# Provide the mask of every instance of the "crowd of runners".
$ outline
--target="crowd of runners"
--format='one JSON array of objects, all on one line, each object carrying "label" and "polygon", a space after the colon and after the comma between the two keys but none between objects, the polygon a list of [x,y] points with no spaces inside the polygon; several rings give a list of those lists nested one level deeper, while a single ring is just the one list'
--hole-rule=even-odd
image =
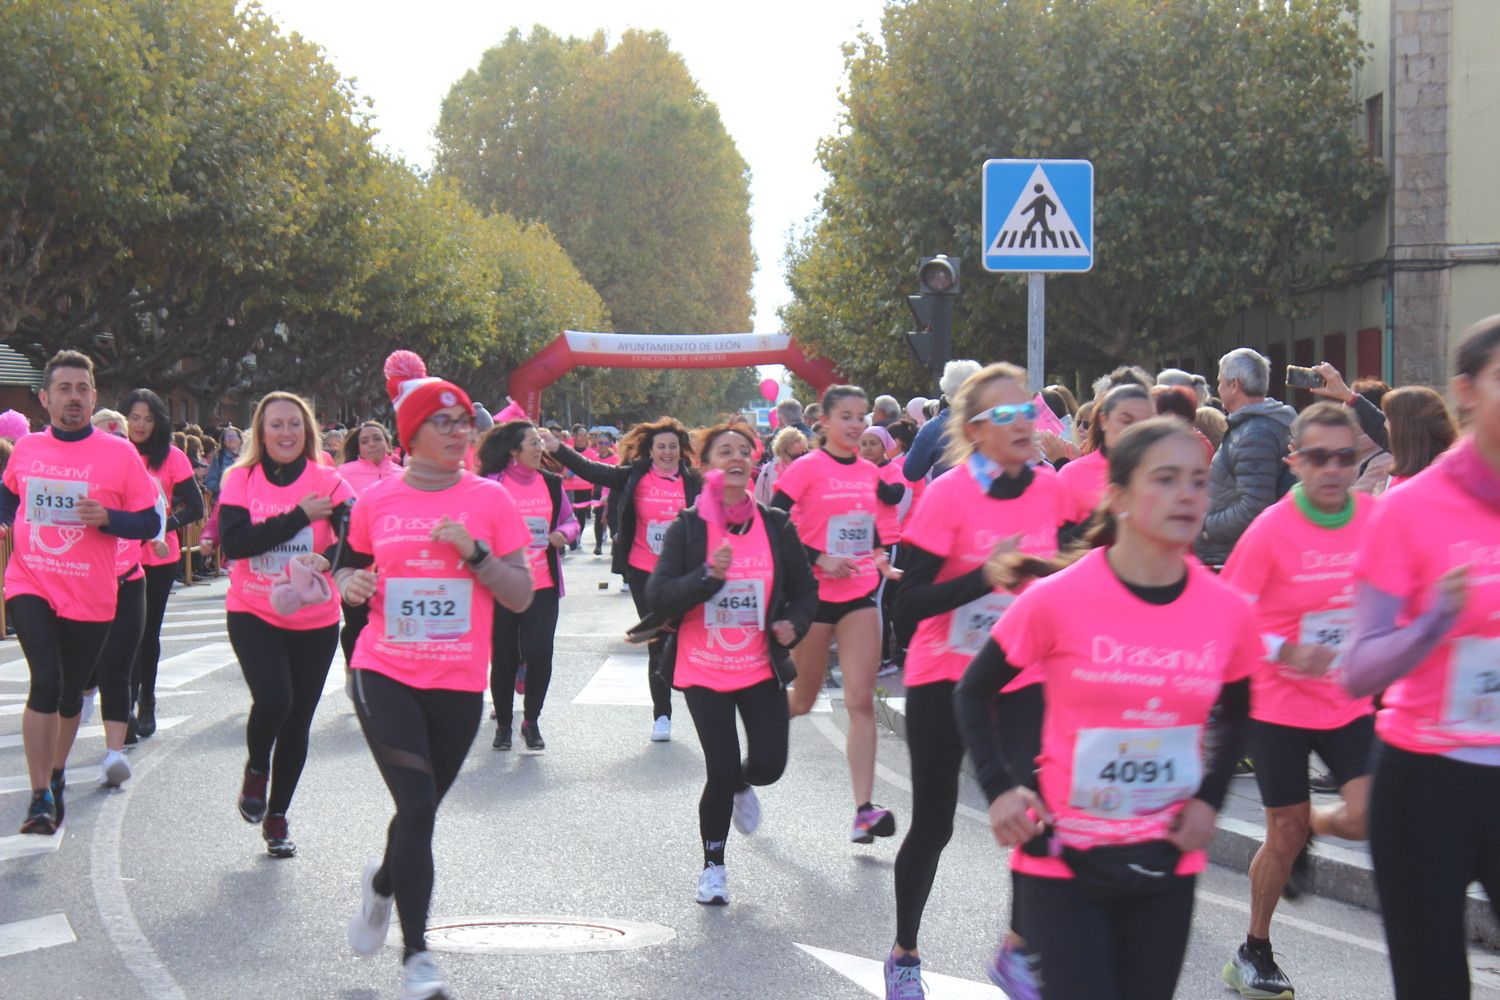
[{"label": "crowd of runners", "polygon": [[[1029,391],[1026,372],[1007,363],[950,362],[939,399],[900,400],[837,384],[809,407],[784,399],[769,435],[738,414],[694,431],[668,416],[627,430],[541,427],[508,400],[495,416],[406,350],[385,360],[391,417],[328,440],[307,400],[289,391],[266,394],[245,430],[223,427],[211,462],[174,444],[167,406],[148,388],[100,411],[91,360],[66,350],[47,363],[40,398],[50,423],[1,450],[0,518],[13,546],[3,579],[6,607],[31,675],[21,727],[32,792],[20,832],[53,836],[65,822],[65,769],[81,719],[97,697],[107,739],[99,783],[116,787],[131,779],[128,743],[152,736],[162,618],[184,554],[180,529],[204,521],[203,558],[228,564],[227,631],[250,695],[236,807],[277,859],[296,856],[289,818],[324,683],[341,649],[348,695],[394,805],[382,855],[365,868],[347,942],[358,955],[375,955],[400,917],[403,998],[446,997],[444,976],[426,946],[435,818],[494,702],[492,749],[539,753],[569,550],[605,548],[640,617],[626,639],[646,647],[650,741],[671,741],[674,691],[686,705],[707,766],[699,803],[697,902],[728,904],[727,839],[760,826],[758,791],[784,774],[793,719],[811,711],[834,670],[847,723],[851,843],[896,836],[893,945],[883,953],[887,1000],[924,996],[919,927],[955,817],[967,752],[1012,871],[1012,905],[986,969],[1012,1000],[1150,1000],[1174,995],[1189,939],[1196,881],[1233,776],[1252,772],[1265,809],[1266,838],[1250,867],[1249,926],[1222,979],[1246,998],[1292,998],[1269,939],[1277,901],[1304,893],[1316,838],[1369,839],[1397,998],[1469,996],[1464,907],[1471,881],[1500,899],[1500,315],[1472,326],[1459,343],[1449,392],[1344,380],[1333,365],[1318,365],[1300,410],[1269,397],[1269,362],[1246,348],[1221,358],[1216,378],[1124,366],[1098,380],[1082,406],[1065,386]],[[877,678],[896,675],[905,688],[912,799],[906,816],[875,800]],[[1337,793],[1314,808],[1313,789]]]}]

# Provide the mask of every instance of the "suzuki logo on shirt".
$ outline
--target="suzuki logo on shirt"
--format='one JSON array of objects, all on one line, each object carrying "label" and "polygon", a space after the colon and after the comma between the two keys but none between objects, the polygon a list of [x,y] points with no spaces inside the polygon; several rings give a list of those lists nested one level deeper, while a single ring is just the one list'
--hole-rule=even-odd
[{"label": "suzuki logo on shirt", "polygon": [[1183,669],[1198,672],[1218,673],[1215,641],[1207,642],[1196,651],[1189,649],[1177,649],[1161,646],[1136,645],[1123,642],[1108,636],[1095,636],[1092,643],[1092,661],[1097,665],[1140,667],[1168,670]]},{"label": "suzuki logo on shirt", "polygon": [[1146,703],[1145,709],[1125,709],[1121,714],[1121,719],[1157,726],[1167,726],[1176,725],[1180,719],[1180,713],[1175,711],[1160,711],[1161,699],[1157,697],[1152,697]]},{"label": "suzuki logo on shirt", "polygon": [[40,460],[33,460],[29,470],[31,474],[55,478],[88,480],[91,476],[92,465],[79,468],[64,466],[54,466]]}]

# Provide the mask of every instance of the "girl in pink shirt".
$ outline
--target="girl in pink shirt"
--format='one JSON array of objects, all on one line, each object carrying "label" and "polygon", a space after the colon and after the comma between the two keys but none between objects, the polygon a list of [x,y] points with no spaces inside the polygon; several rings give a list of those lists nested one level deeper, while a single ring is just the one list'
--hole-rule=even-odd
[{"label": "girl in pink shirt", "polygon": [[155,685],[161,650],[161,628],[172,586],[179,576],[181,560],[179,530],[204,518],[202,493],[186,454],[173,444],[169,410],[158,395],[148,389],[137,389],[126,396],[120,408],[127,420],[127,432],[151,475],[157,480],[167,504],[162,536],[141,543],[140,562],[145,574],[146,618],[131,677],[131,704],[139,738],[148,738],[155,733]]},{"label": "girl in pink shirt", "polygon": [[1459,343],[1451,389],[1469,431],[1422,473],[1378,499],[1356,568],[1358,578],[1353,637],[1344,668],[1345,686],[1357,698],[1383,690],[1369,819],[1371,848],[1397,999],[1469,996],[1464,910],[1470,881],[1480,880],[1493,910],[1500,914],[1500,751],[1500,388],[1500,314],[1470,326]]},{"label": "girl in pink shirt", "polygon": [[[288,859],[297,853],[285,817],[307,758],[310,728],[337,643],[339,611],[325,552],[336,540],[334,517],[345,517],[353,494],[331,465],[323,465],[311,404],[291,393],[273,391],[259,402],[240,461],[224,475],[219,507],[222,549],[232,563],[226,603],[228,634],[253,699],[246,727],[247,756],[238,808],[246,822],[262,824],[268,855]],[[294,575],[308,577],[299,599],[285,603],[272,590],[291,592]]]},{"label": "girl in pink shirt", "polygon": [[1023,369],[1004,363],[990,365],[967,379],[952,397],[949,413],[950,439],[944,462],[950,470],[933,481],[904,531],[903,577],[897,596],[897,618],[914,636],[906,657],[907,741],[911,756],[912,816],[895,865],[896,941],[887,960],[887,977],[896,996],[919,968],[918,931],[942,851],[952,834],[963,751],[953,711],[953,687],[1014,595],[985,572],[990,557],[1018,551],[1046,559],[1056,554],[1058,533],[1067,517],[1057,475],[1044,463],[1034,462],[1034,406]]},{"label": "girl in pink shirt", "polygon": [[[1059,481],[1067,500],[1067,520],[1081,530],[1100,502],[1107,487],[1109,450],[1120,435],[1133,424],[1151,418],[1155,411],[1148,391],[1139,385],[1127,384],[1112,388],[1094,408],[1087,439],[1089,448],[1082,457],[1069,461],[1058,470]],[[1075,538],[1080,532],[1076,530],[1071,534]]]},{"label": "girl in pink shirt", "polygon": [[882,504],[895,505],[904,491],[883,482],[876,467],[856,454],[869,403],[862,388],[843,385],[827,389],[822,400],[825,446],[793,463],[778,479],[773,505],[788,511],[812,562],[819,585],[819,605],[806,641],[799,644],[795,658],[798,674],[789,700],[793,716],[809,713],[824,683],[831,644],[837,638],[849,726],[847,751],[856,810],[849,840],[864,844],[896,832],[893,812],[872,802],[877,737],[872,693],[880,655],[880,626],[874,597],[880,577],[900,576],[889,565],[876,522]]},{"label": "girl in pink shirt", "polygon": [[[756,505],[747,492],[754,458],[754,437],[739,425],[720,425],[704,432],[699,451],[710,468],[696,506],[680,514],[667,531],[662,554],[646,588],[649,606],[656,618],[677,628],[660,661],[670,683],[683,692],[704,752],[708,777],[698,807],[703,859],[696,900],[704,905],[728,903],[724,855],[731,819],[742,834],[754,833],[761,815],[755,786],[771,784],[781,776],[787,760],[789,716],[784,684],[792,672],[789,652],[809,626],[816,603],[816,587],[800,543],[784,513]],[[735,714],[744,724],[748,742],[742,763]]]},{"label": "girl in pink shirt", "polygon": [[496,733],[491,746],[497,750],[510,750],[512,743],[513,705],[517,671],[523,662],[527,667],[521,735],[529,753],[546,750],[538,723],[550,682],[560,599],[564,592],[560,553],[576,540],[581,530],[561,478],[541,469],[543,450],[536,426],[527,420],[512,420],[495,426],[480,440],[478,474],[501,484],[511,496],[528,530],[527,556],[533,579],[533,599],[525,612],[516,613],[496,604],[491,665],[491,689],[496,715]]},{"label": "girl in pink shirt", "polygon": [[390,435],[385,426],[375,421],[366,421],[345,439],[338,471],[358,498],[378,483],[401,475],[402,467],[394,461]]},{"label": "girl in pink shirt", "polygon": [[[1006,610],[954,693],[959,725],[986,796],[996,841],[1009,848],[1028,945],[1037,957],[1044,998],[1127,996],[1167,1000],[1174,992],[1189,938],[1195,879],[1242,746],[1249,705],[1249,679],[1262,653],[1249,604],[1190,555],[1208,507],[1208,462],[1191,429],[1174,418],[1152,418],[1123,433],[1111,450],[1107,513],[1098,547],[1059,573],[1033,584]],[[1033,698],[1040,699],[1041,738],[1035,789],[1029,751],[1001,752],[991,712]],[[1012,686],[1023,671],[1034,684]]]},{"label": "girl in pink shirt", "polygon": [[371,605],[370,624],[360,636],[353,660],[356,711],[375,762],[395,802],[395,816],[383,833],[384,857],[367,863],[361,880],[362,904],[348,925],[348,941],[357,955],[372,956],[385,947],[393,903],[403,924],[403,996],[415,1000],[446,996],[444,977],[426,947],[425,932],[434,876],[432,840],[436,810],[458,774],[481,722],[495,602],[515,613],[525,611],[532,597],[532,576],[526,556],[530,535],[507,490],[464,469],[473,422],[471,400],[458,385],[430,376],[418,355],[400,350],[386,359],[385,372],[397,419],[398,440],[411,459],[403,475],[375,487],[353,507],[347,543],[337,555],[337,580],[345,603]]}]

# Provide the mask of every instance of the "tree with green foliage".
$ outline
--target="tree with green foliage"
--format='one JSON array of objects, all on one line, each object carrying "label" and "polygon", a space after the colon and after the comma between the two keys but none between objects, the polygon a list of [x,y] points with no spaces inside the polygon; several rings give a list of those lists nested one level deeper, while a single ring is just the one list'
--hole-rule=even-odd
[{"label": "tree with green foliage", "polygon": [[1115,364],[1191,353],[1199,337],[1256,302],[1292,309],[1291,295],[1339,272],[1335,237],[1365,220],[1381,194],[1384,176],[1356,139],[1352,75],[1364,56],[1355,25],[1356,0],[1269,4],[1254,0],[926,0],[887,6],[880,39],[864,36],[846,48],[847,82],[841,130],[820,145],[819,158],[830,177],[817,214],[787,252],[792,301],[782,312],[785,329],[840,363],[848,376],[885,388],[920,389],[928,384],[900,340],[912,324],[904,306],[919,256],[940,251],[964,257],[963,293],[954,312],[954,357],[1024,359],[1026,320],[1024,278],[986,275],[981,269],[980,168],[991,157],[1085,158],[1095,163],[1095,267],[1089,274],[1051,277],[1047,288],[1048,370],[1095,374]]},{"label": "tree with green foliage", "polygon": [[[748,171],[719,117],[663,34],[628,30],[611,48],[602,32],[586,39],[560,37],[538,26],[528,37],[514,30],[451,88],[437,127],[437,173],[455,180],[467,198],[482,208],[545,224],[603,299],[616,330],[656,333],[730,332],[750,329],[750,280],[755,264],[749,236]],[[612,373],[595,378],[596,406],[642,418],[668,411],[701,419],[753,395],[753,378],[746,370],[729,373]]]}]

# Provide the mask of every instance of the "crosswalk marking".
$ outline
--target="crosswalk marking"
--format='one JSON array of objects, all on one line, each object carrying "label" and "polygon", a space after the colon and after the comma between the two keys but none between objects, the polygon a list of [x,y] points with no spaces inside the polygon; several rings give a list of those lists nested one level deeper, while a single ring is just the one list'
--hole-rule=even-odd
[{"label": "crosswalk marking", "polygon": [[[882,961],[796,943],[796,947],[876,997],[886,996]],[[925,995],[933,1000],[1005,1000],[1006,994],[991,985],[927,971],[924,965],[922,977],[927,988]]]},{"label": "crosswalk marking", "polygon": [[203,645],[188,652],[164,659],[159,663],[157,683],[157,688],[170,690],[178,688],[220,668],[236,662],[231,645],[225,641]]},{"label": "crosswalk marking", "polygon": [[[77,733],[77,739],[81,740],[104,736],[104,729],[102,724],[81,726]],[[10,735],[0,736],[0,749],[5,749],[23,746],[23,739],[20,733]],[[158,718],[157,722],[157,730],[166,730],[174,727],[186,721],[189,717]]]},{"label": "crosswalk marking", "polygon": [[77,939],[64,913],[56,913],[47,916],[28,919],[0,925],[0,957],[8,956],[60,945],[74,943]]},{"label": "crosswalk marking", "polygon": [[65,831],[60,829],[51,836],[41,836],[33,834],[18,834],[0,837],[0,862],[8,861],[29,856],[56,852],[61,846]]},{"label": "crosswalk marking", "polygon": [[[623,707],[653,707],[647,680],[648,656],[643,654],[612,654],[605,659],[593,676],[574,699],[573,704],[604,705]],[[833,712],[829,694],[821,693],[811,711],[816,714],[827,714]]]}]

